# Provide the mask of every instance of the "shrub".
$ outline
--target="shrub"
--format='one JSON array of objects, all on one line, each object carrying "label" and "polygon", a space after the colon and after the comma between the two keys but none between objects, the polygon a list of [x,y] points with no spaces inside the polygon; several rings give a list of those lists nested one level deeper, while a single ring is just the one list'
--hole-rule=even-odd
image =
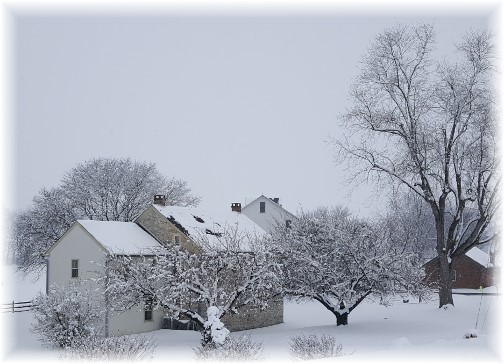
[{"label": "shrub", "polygon": [[135,335],[104,338],[103,311],[96,303],[96,296],[85,286],[77,281],[65,286],[55,285],[50,286],[48,295],[38,295],[34,302],[35,309],[34,314],[35,321],[31,330],[38,335],[41,342],[49,347],[63,348],[60,354],[63,358],[93,360],[140,360],[151,355],[156,345],[153,340],[141,335]]},{"label": "shrub", "polygon": [[290,354],[293,359],[298,359],[307,360],[321,358],[342,356],[342,345],[337,343],[335,337],[323,334],[319,336],[313,333],[308,335],[302,335],[291,338],[290,345]]},{"label": "shrub", "polygon": [[244,335],[237,337],[228,336],[223,344],[217,344],[213,342],[207,344],[193,349],[196,358],[201,360],[224,361],[244,361],[259,360],[264,359],[262,342],[256,342],[251,339],[249,335]]},{"label": "shrub", "polygon": [[77,360],[98,360],[102,361],[119,360],[135,361],[152,358],[152,354],[156,346],[155,339],[142,335],[131,335],[105,338],[99,337],[93,337],[66,348],[62,354],[62,358]]},{"label": "shrub", "polygon": [[53,285],[50,287],[48,295],[39,294],[34,301],[34,315],[35,321],[32,326],[32,331],[39,336],[39,340],[44,344],[48,346],[65,348],[73,345],[75,341],[81,341],[100,334],[103,320],[101,310],[96,307],[92,293],[85,287],[78,282],[73,282],[67,286]]}]

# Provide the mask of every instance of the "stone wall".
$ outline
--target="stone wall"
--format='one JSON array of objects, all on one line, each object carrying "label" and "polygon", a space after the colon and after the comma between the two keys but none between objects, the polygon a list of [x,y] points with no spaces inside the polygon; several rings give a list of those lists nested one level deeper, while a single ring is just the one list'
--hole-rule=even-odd
[{"label": "stone wall", "polygon": [[180,246],[193,254],[201,252],[201,248],[185,235],[164,216],[154,207],[151,206],[141,214],[134,222],[139,225],[160,241],[167,246],[173,245],[175,240],[176,235],[180,237]]},{"label": "stone wall", "polygon": [[[269,308],[262,310],[255,308],[250,308],[244,307],[240,309],[238,314],[227,314],[223,321],[227,328],[231,331],[237,331],[268,326],[283,323],[283,300],[282,298],[269,302]],[[140,215],[135,221],[139,225],[167,246],[173,245],[175,235],[180,236],[180,245],[191,253],[197,254],[202,252],[201,248],[185,235],[154,207],[152,205]]]},{"label": "stone wall", "polygon": [[269,301],[269,307],[263,310],[256,308],[252,308],[242,307],[237,314],[229,313],[221,320],[230,331],[238,331],[250,329],[270,326],[283,323],[283,301],[281,298],[274,301]]}]

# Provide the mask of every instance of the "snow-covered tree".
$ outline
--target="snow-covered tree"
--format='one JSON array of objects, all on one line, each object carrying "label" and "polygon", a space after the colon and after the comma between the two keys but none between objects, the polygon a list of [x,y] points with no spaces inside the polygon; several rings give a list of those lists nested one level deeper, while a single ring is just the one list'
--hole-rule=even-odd
[{"label": "snow-covered tree", "polygon": [[435,36],[432,26],[420,25],[415,27],[399,26],[389,29],[378,35],[363,59],[361,71],[350,94],[353,103],[341,119],[347,133],[335,142],[339,156],[346,160],[356,177],[373,178],[390,185],[394,183],[423,199],[429,206],[436,233],[436,249],[439,265],[439,307],[453,303],[452,290],[453,259],[464,254],[473,247],[495,238],[489,228],[497,210],[500,180],[496,127],[500,113],[496,110],[495,95],[492,82],[494,77],[493,37],[487,31],[469,32],[457,46],[451,60],[434,61],[432,56],[435,44]]},{"label": "snow-covered tree", "polygon": [[13,218],[10,225],[11,226],[9,244],[9,248],[12,252],[15,262],[22,272],[26,273],[31,271],[40,273],[45,266],[45,264],[41,256],[79,217],[72,209],[69,200],[64,196],[63,189],[59,188],[43,189],[38,193],[40,194],[33,199],[33,206],[27,210],[16,214]]},{"label": "snow-covered tree", "polygon": [[[245,236],[236,235],[234,229],[223,228],[224,233],[218,238],[223,243],[197,254],[192,254],[177,246],[161,248],[142,257],[122,256],[110,257],[107,264],[108,278],[101,280],[110,298],[110,302],[114,302],[114,309],[120,311],[132,308],[140,302],[150,299],[153,308],[163,310],[169,317],[178,317],[183,314],[195,322],[204,329],[203,341],[207,343],[214,340],[210,316],[206,317],[205,310],[212,307],[212,320],[220,320],[229,313],[237,313],[243,306],[266,308],[269,300],[278,296],[281,292],[281,268],[276,256],[257,241],[258,237],[249,237],[250,241],[244,242]],[[254,251],[230,250],[229,246],[255,246]],[[239,237],[240,241],[231,242]]]},{"label": "snow-covered tree", "polygon": [[348,315],[367,297],[371,295],[383,298],[398,293],[416,293],[422,286],[423,269],[416,264],[418,260],[414,254],[405,250],[403,245],[395,246],[387,237],[386,232],[364,221],[351,217],[346,209],[339,208],[328,209],[320,208],[312,212],[303,212],[298,220],[292,224],[290,228],[278,228],[273,237],[276,246],[283,255],[283,273],[285,294],[295,297],[313,299],[319,302],[336,316],[337,325],[347,325]]},{"label": "snow-covered tree", "polygon": [[173,178],[168,178],[159,173],[154,163],[139,162],[128,159],[98,158],[81,163],[65,174],[60,185],[49,189],[43,188],[33,200],[33,205],[25,211],[19,213],[14,217],[12,225],[10,249],[12,249],[15,261],[23,271],[37,271],[45,266],[41,256],[77,219],[124,221],[132,221],[151,203],[155,194],[165,194],[167,198],[166,203],[170,205],[193,206],[199,204],[199,197],[192,195],[185,181]]},{"label": "snow-covered tree", "polygon": [[126,159],[98,158],[79,164],[64,176],[62,180],[62,187],[67,198],[73,202],[72,206],[78,215],[94,220],[115,221],[131,221],[139,215],[152,201],[154,194],[164,194],[166,198],[166,204],[177,206],[194,206],[198,204],[200,199],[192,194],[185,181],[173,178],[169,179],[161,174],[154,163],[138,162]]}]

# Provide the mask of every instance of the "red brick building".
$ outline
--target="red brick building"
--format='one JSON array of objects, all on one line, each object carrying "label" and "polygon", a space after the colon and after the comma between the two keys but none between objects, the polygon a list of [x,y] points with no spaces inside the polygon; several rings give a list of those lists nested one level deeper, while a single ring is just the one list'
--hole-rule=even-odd
[{"label": "red brick building", "polygon": [[[453,288],[464,288],[477,289],[481,287],[486,287],[494,285],[495,267],[490,261],[490,255],[475,247],[470,250],[464,255],[458,257],[453,260]],[[426,280],[431,286],[436,287],[439,279],[439,274],[438,257],[431,260],[424,265],[426,276]]]}]

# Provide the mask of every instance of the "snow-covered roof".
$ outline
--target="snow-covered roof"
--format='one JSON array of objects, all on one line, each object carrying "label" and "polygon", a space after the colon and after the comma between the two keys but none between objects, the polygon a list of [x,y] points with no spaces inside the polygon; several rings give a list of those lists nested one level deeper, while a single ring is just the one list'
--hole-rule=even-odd
[{"label": "snow-covered roof", "polygon": [[474,247],[467,252],[466,251],[466,256],[467,256],[475,261],[485,267],[489,267],[493,265],[490,262],[490,257],[487,253],[476,247]]},{"label": "snow-covered roof", "polygon": [[[262,236],[266,232],[246,216],[240,213],[229,210],[210,210],[192,207],[165,206],[157,205],[153,205],[160,213],[170,220],[173,224],[197,243],[201,243],[201,239],[204,239],[207,244],[211,247],[217,248],[222,247],[225,242],[221,239],[225,231],[229,230],[237,232],[242,235],[255,236]],[[250,247],[241,244],[240,248],[247,251]]]},{"label": "snow-covered roof", "polygon": [[295,215],[285,209],[278,201],[276,202],[275,203],[274,198],[270,198],[266,196],[263,194],[260,195],[260,196],[254,199],[250,202],[245,204],[242,208],[242,210],[248,207],[253,205],[256,201],[261,199],[262,200],[266,201],[271,204],[277,207],[289,215],[293,217],[295,217]]},{"label": "snow-covered roof", "polygon": [[114,254],[134,255],[141,254],[147,254],[151,251],[161,246],[159,242],[135,223],[129,222],[107,221],[83,220],[78,220],[78,223],[96,239],[109,253]]}]

